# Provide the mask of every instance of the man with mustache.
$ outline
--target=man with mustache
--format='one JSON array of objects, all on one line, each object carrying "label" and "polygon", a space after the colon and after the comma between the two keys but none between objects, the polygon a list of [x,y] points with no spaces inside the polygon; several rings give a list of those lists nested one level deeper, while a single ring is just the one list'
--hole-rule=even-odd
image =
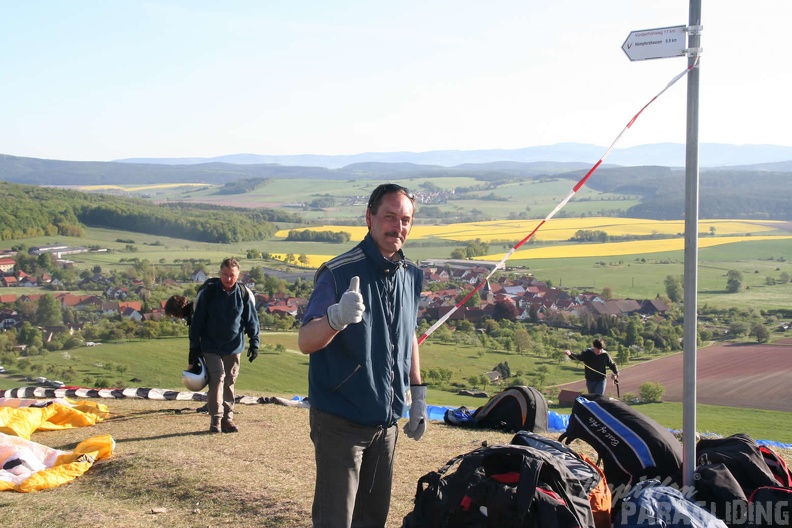
[{"label": "man with mustache", "polygon": [[405,188],[395,184],[382,184],[371,193],[366,210],[367,235],[356,247],[322,265],[316,273],[315,284],[299,334],[299,346],[302,352],[310,355],[309,372],[310,432],[315,449],[316,477],[312,516],[314,527],[385,527],[390,505],[393,463],[398,432],[397,421],[408,410],[407,394],[411,394],[410,417],[404,429],[408,437],[418,440],[424,433],[427,422],[425,396],[427,387],[421,383],[419,353],[416,333],[418,305],[423,279],[422,271],[404,256],[402,249],[412,227],[415,209],[414,196]]}]

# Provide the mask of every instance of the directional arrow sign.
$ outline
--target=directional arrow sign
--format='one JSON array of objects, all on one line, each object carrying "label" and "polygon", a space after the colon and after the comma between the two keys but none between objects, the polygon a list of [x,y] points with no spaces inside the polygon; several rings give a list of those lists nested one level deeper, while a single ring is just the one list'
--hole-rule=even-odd
[{"label": "directional arrow sign", "polygon": [[686,43],[686,26],[679,26],[632,31],[622,45],[623,50],[631,61],[672,57],[685,55]]}]

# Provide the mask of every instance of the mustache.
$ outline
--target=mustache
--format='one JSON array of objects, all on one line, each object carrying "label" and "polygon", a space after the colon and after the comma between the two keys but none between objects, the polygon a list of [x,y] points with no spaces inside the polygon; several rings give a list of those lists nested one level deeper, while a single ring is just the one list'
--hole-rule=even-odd
[{"label": "mustache", "polygon": [[404,240],[400,233],[398,232],[388,232],[387,231],[386,236],[393,237],[395,237],[399,239],[399,240],[403,242]]}]

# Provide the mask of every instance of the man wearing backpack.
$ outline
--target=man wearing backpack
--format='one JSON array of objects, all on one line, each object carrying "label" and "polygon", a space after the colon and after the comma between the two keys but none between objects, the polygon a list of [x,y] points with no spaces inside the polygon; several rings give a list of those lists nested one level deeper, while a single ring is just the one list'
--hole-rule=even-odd
[{"label": "man wearing backpack", "polygon": [[402,248],[413,224],[415,205],[413,194],[396,184],[381,184],[371,193],[366,211],[367,235],[356,247],[322,265],[316,274],[316,281],[299,334],[299,345],[302,352],[310,355],[309,373],[310,435],[315,448],[316,478],[312,514],[313,526],[337,528],[354,526],[385,527],[391,496],[393,463],[398,432],[397,422],[407,410],[407,392],[411,394],[410,419],[403,429],[408,437],[417,440],[424,434],[427,422],[425,397],[427,388],[421,384],[419,353],[416,333],[418,306],[423,278],[421,270],[404,256]]},{"label": "man wearing backpack", "polygon": [[220,269],[220,280],[201,289],[193,302],[192,319],[189,332],[190,350],[189,363],[195,363],[198,356],[203,355],[209,378],[207,403],[210,417],[210,432],[234,433],[239,429],[234,422],[235,384],[239,371],[241,354],[245,347],[245,335],[249,340],[248,358],[251,363],[258,356],[259,340],[259,323],[253,295],[247,287],[237,282],[240,270],[238,260],[228,257],[222,263]]},{"label": "man wearing backpack", "polygon": [[599,339],[594,339],[592,348],[588,348],[579,354],[573,353],[569,350],[563,351],[567,356],[575,360],[582,361],[585,367],[585,374],[586,386],[589,394],[604,395],[607,383],[606,368],[608,368],[612,371],[614,380],[618,381],[618,368],[609,354],[604,348],[604,342]]}]

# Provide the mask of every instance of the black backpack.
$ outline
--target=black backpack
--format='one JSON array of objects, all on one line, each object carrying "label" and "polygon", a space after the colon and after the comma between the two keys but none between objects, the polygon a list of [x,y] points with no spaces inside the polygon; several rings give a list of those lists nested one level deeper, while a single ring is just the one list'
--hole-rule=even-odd
[{"label": "black backpack", "polygon": [[595,395],[579,396],[575,401],[566,431],[559,437],[559,441],[568,444],[575,439],[581,439],[590,445],[598,454],[603,463],[603,471],[614,496],[617,500],[628,487],[643,479],[657,479],[669,484],[681,485],[682,469],[682,446],[672,433],[655,421],[637,411],[621,401]]},{"label": "black backpack", "polygon": [[[474,411],[465,425],[480,428],[496,429],[506,432],[516,432],[522,430],[534,432],[547,432],[548,424],[548,407],[547,400],[541,392],[533,387],[519,386],[512,386],[495,395],[485,404]],[[447,417],[445,421],[449,423],[461,424],[461,421],[452,421],[446,412]]]},{"label": "black backpack", "polygon": [[548,454],[528,446],[510,445],[494,445],[482,447],[452,459],[437,471],[429,472],[418,480],[414,509],[403,520],[402,528],[490,527],[505,528],[536,528],[553,526],[559,528],[595,527],[589,500],[581,491],[582,485],[564,465]]},{"label": "black backpack", "polygon": [[764,528],[772,526],[789,526],[792,518],[792,487],[770,486],[763,486],[756,489],[749,497],[744,517],[737,518],[741,521],[747,518],[746,528]]},{"label": "black backpack", "polygon": [[511,444],[528,446],[553,456],[555,460],[561,461],[568,470],[574,475],[581,486],[580,491],[587,496],[594,490],[602,479],[602,477],[589,462],[585,461],[581,455],[565,444],[537,434],[526,431],[520,431],[511,439]]},{"label": "black backpack", "polygon": [[765,459],[765,456],[757,442],[745,433],[738,433],[725,438],[701,439],[696,446],[696,467],[694,484],[697,493],[696,500],[703,503],[721,519],[732,518],[737,505],[747,508],[748,499],[755,490],[761,487],[772,487],[780,484]]}]

